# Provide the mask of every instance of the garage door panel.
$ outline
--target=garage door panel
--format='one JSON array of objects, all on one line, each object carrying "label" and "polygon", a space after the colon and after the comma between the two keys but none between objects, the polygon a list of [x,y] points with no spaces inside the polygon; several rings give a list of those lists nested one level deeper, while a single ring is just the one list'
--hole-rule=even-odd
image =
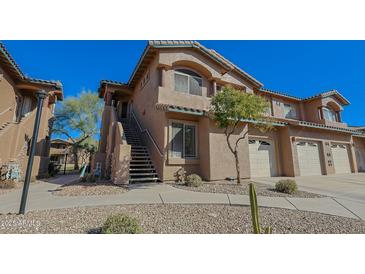
[{"label": "garage door panel", "polygon": [[320,155],[319,147],[318,143],[311,142],[307,142],[303,141],[304,142],[297,142],[296,147],[297,145],[297,151],[298,161],[300,173],[301,176],[320,175],[322,175],[322,173]]},{"label": "garage door panel", "polygon": [[276,176],[276,170],[275,149],[273,144],[271,141],[255,140],[249,140],[249,153],[251,172],[251,177],[265,177]]},{"label": "garage door panel", "polygon": [[344,144],[332,144],[331,148],[335,171],[336,174],[346,174],[351,173],[351,169],[349,159],[348,147]]}]

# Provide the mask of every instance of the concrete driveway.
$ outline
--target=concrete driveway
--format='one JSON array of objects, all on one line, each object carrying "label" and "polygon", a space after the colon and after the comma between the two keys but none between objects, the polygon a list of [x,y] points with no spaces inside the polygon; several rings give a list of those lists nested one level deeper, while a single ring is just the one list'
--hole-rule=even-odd
[{"label": "concrete driveway", "polygon": [[[365,173],[359,173],[357,174],[343,174],[339,175],[319,176],[310,176],[296,177],[295,179],[298,185],[298,188],[301,190],[333,197],[340,198],[344,200],[351,201],[360,202],[365,204]],[[287,177],[283,178],[279,177],[275,177],[271,178],[253,178],[252,180],[259,183],[264,183],[268,184],[273,185],[281,179],[288,179]]]}]

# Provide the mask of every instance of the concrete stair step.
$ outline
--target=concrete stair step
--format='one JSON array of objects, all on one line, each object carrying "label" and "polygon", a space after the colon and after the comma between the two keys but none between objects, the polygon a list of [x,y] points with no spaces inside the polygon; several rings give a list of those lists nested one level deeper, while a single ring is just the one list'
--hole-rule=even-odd
[{"label": "concrete stair step", "polygon": [[143,182],[156,182],[160,179],[157,177],[153,177],[149,178],[130,178],[129,181],[130,183]]},{"label": "concrete stair step", "polygon": [[130,177],[136,177],[140,176],[151,177],[151,176],[153,177],[157,177],[158,174],[156,173],[130,173]]},{"label": "concrete stair step", "polygon": [[153,168],[130,168],[129,170],[130,172],[135,171],[155,171],[155,169]]}]

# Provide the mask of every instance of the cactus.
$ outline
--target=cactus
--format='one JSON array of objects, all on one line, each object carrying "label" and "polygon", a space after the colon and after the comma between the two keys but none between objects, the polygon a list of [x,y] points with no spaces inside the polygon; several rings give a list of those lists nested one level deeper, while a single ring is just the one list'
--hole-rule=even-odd
[{"label": "cactus", "polygon": [[[251,214],[252,218],[253,232],[256,234],[261,234],[261,230],[259,222],[259,215],[257,201],[257,197],[255,188],[253,183],[250,183],[249,186],[249,194],[250,200]],[[264,229],[264,233],[267,234],[271,234],[272,232],[272,230],[270,226]]]}]

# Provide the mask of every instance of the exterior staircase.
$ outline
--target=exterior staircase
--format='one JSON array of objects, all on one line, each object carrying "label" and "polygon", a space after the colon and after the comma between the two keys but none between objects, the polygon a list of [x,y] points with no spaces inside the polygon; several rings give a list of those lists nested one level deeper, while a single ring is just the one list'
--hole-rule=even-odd
[{"label": "exterior staircase", "polygon": [[149,154],[147,147],[143,143],[137,129],[134,125],[127,120],[121,120],[125,135],[127,143],[131,146],[131,157],[129,173],[129,182],[133,184],[134,183],[138,183],[155,182],[159,181],[158,175],[154,167]]},{"label": "exterior staircase", "polygon": [[4,124],[0,126],[0,134],[8,127],[11,122],[8,122],[4,123]]}]

